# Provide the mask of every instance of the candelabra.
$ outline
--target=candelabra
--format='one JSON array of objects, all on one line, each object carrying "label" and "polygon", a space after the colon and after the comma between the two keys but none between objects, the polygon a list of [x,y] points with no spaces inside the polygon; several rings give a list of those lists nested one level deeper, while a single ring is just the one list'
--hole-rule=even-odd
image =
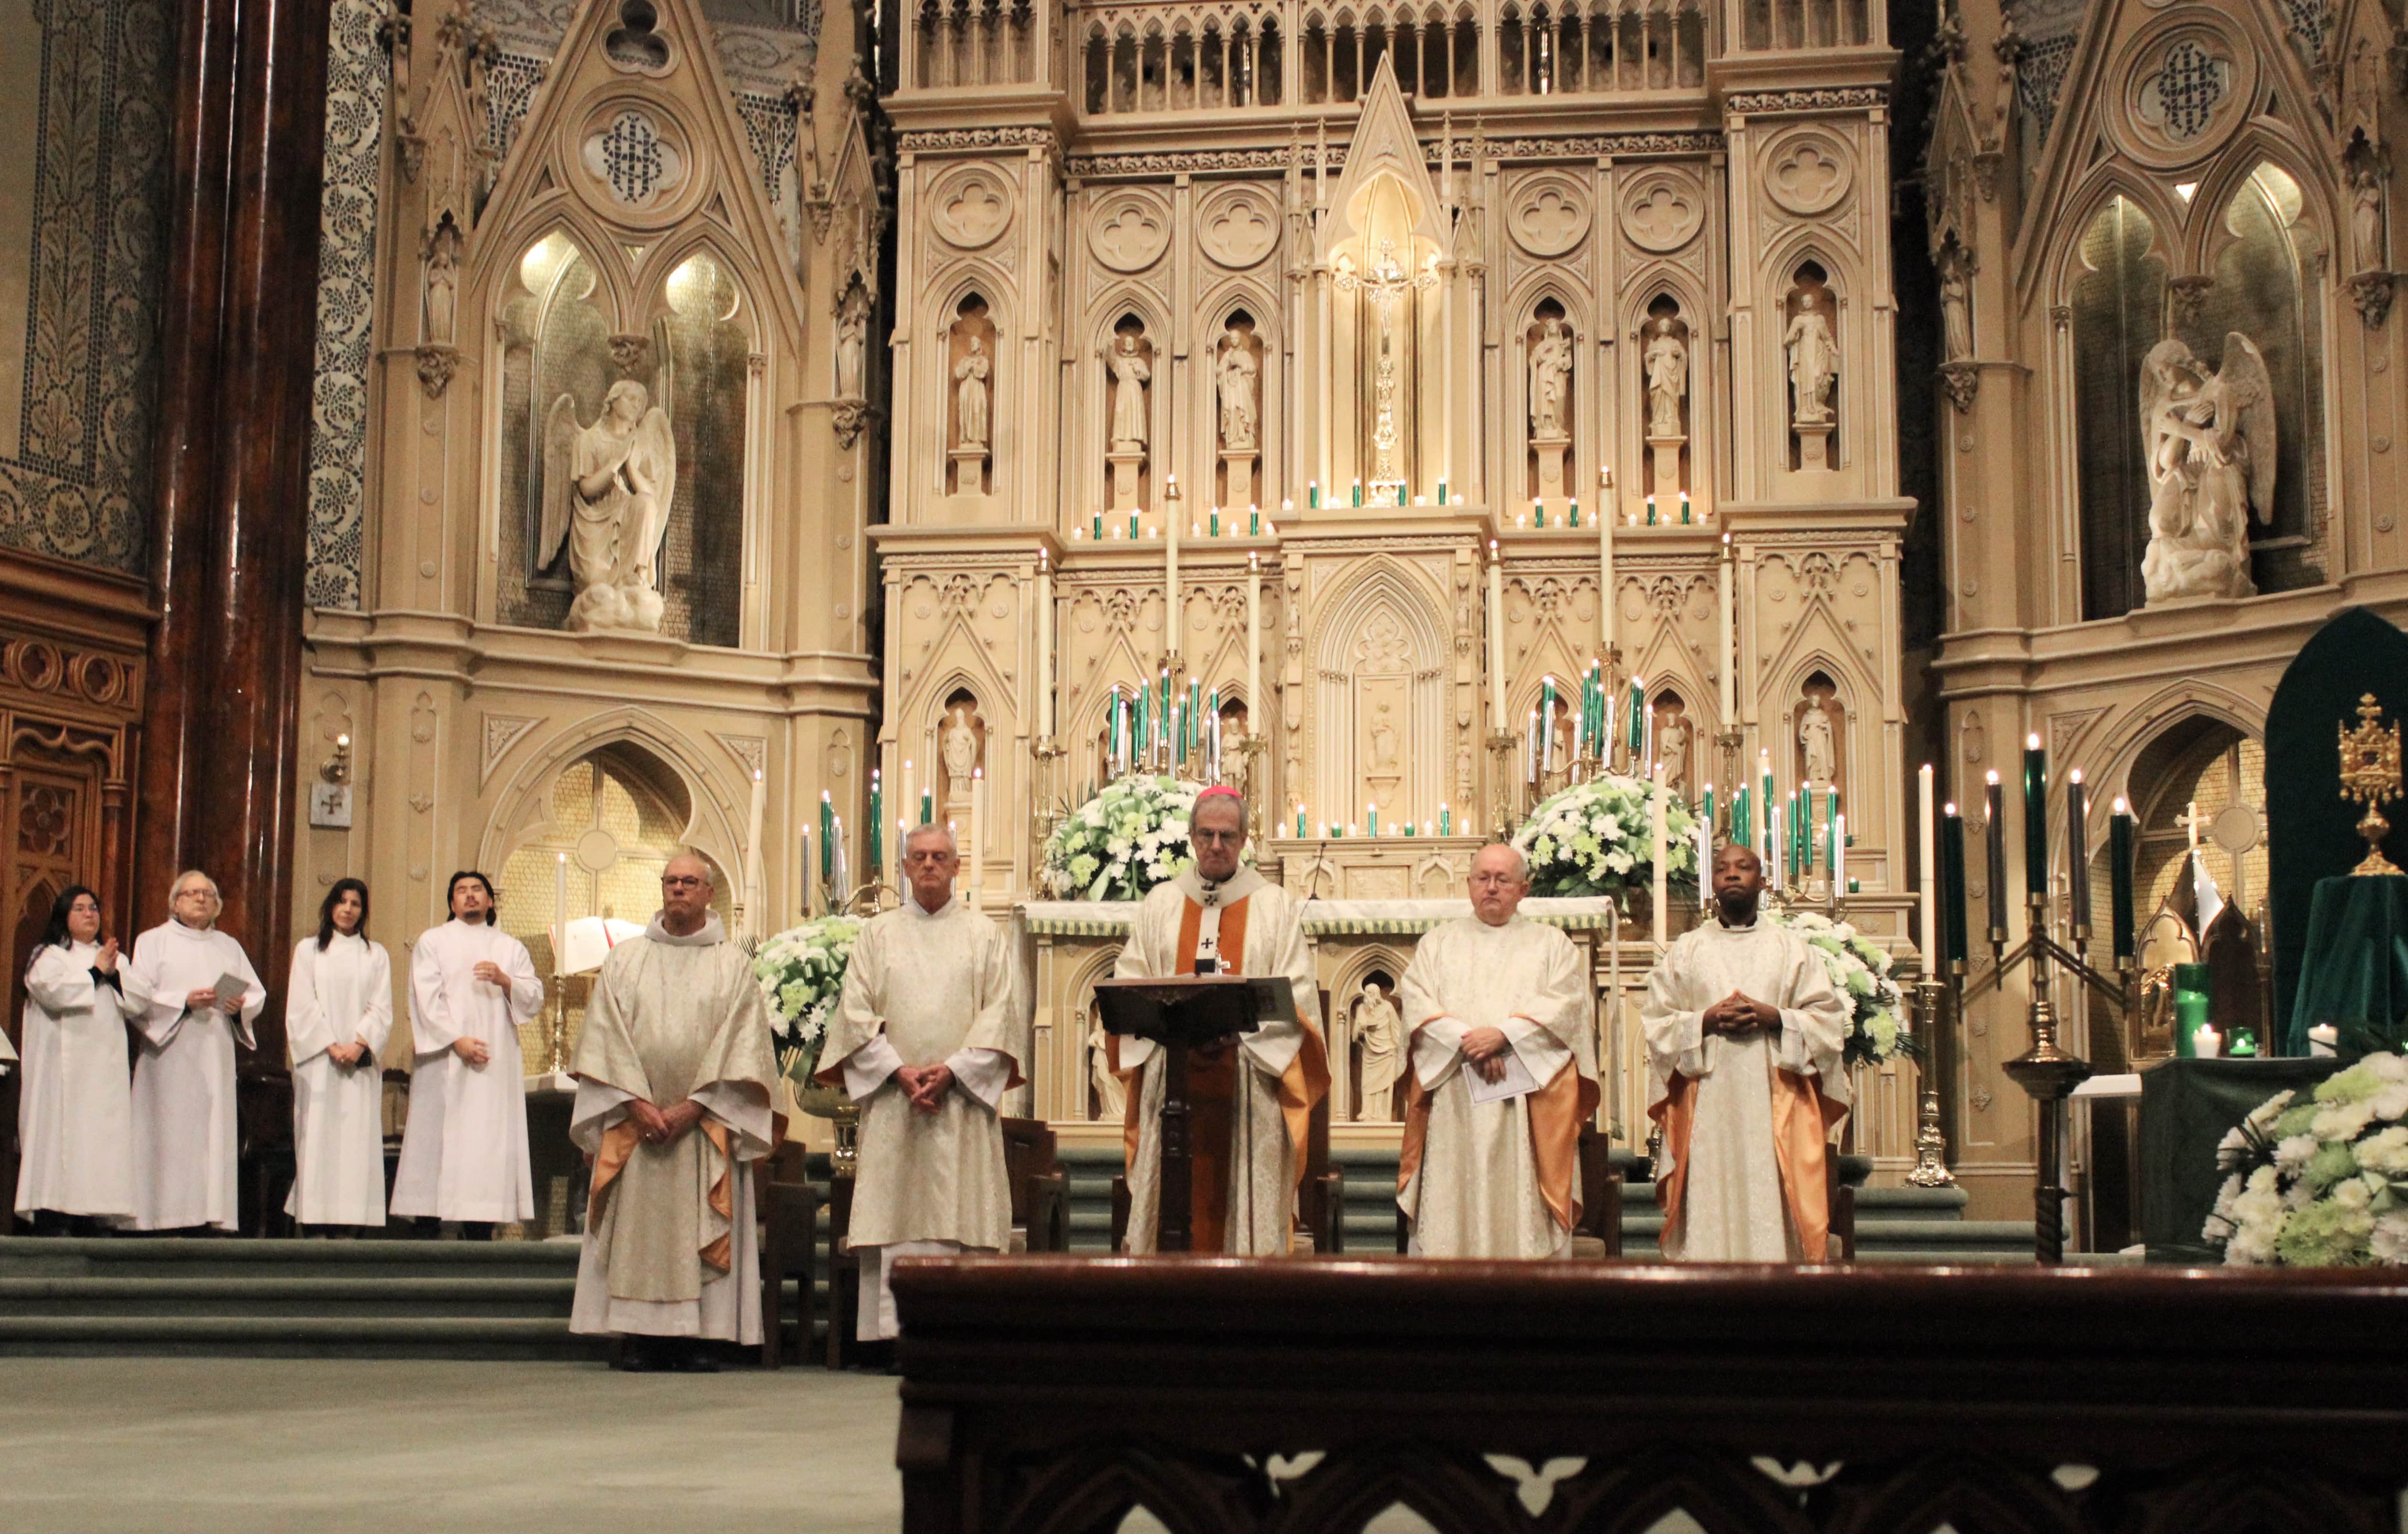
[{"label": "candelabra", "polygon": [[1034,800],[1039,809],[1030,821],[1034,839],[1030,849],[1029,868],[1041,868],[1045,848],[1068,813],[1066,786],[1059,781],[1068,751],[1056,738],[1049,735],[1039,738],[1032,747],[1034,768]]},{"label": "candelabra", "polygon": [[1905,1174],[1905,1182],[1913,1186],[1935,1188],[1954,1185],[1956,1181],[1946,1163],[1947,1141],[1942,1125],[1942,1086],[1939,1077],[1940,1043],[1940,1000],[1943,988],[1938,978],[1927,973],[1915,982],[1916,1034],[1924,1048],[1918,1069],[1921,1084],[1916,1165]]}]

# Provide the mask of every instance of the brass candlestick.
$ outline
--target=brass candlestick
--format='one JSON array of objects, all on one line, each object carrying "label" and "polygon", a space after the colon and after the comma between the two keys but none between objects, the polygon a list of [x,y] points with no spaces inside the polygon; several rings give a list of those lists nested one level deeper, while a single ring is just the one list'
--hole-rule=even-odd
[{"label": "brass candlestick", "polygon": [[2360,723],[2355,730],[2344,725],[2337,728],[2342,798],[2366,805],[2366,812],[2356,828],[2370,849],[2365,858],[2352,872],[2354,876],[2399,876],[2402,871],[2382,853],[2381,843],[2391,828],[2380,810],[2383,803],[2401,796],[2402,747],[2400,724],[2395,721],[2386,731],[2380,724],[2381,709],[2372,694],[2363,694],[2357,710]]},{"label": "brass candlestick", "polygon": [[1917,1164],[1904,1176],[1907,1184],[1934,1189],[1954,1185],[1956,1181],[1946,1163],[1947,1144],[1942,1125],[1940,1082],[1938,1078],[1940,998],[1943,988],[1937,977],[1927,974],[1914,985],[1917,1012],[1917,1029],[1925,1050],[1917,1069],[1921,1080],[1919,1127],[1916,1139]]},{"label": "brass candlestick", "polygon": [[1492,821],[1499,839],[1509,839],[1519,824],[1520,780],[1514,769],[1514,753],[1521,739],[1511,728],[1490,732],[1487,743],[1492,761],[1491,775],[1496,796]]}]

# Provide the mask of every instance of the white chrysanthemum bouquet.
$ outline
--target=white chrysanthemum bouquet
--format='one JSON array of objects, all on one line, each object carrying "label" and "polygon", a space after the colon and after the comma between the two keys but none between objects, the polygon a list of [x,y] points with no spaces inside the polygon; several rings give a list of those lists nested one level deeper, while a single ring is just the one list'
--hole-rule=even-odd
[{"label": "white chrysanthemum bouquet", "polygon": [[[1057,899],[1140,900],[1155,886],[1170,882],[1194,863],[1188,825],[1196,801],[1205,785],[1167,776],[1131,775],[1109,783],[1071,815],[1055,830],[1044,848],[1042,876],[1046,889]],[[1253,862],[1251,846],[1244,852],[1245,862]]]},{"label": "white chrysanthemum bouquet", "polygon": [[763,942],[752,955],[752,969],[771,1014],[774,1049],[781,1073],[799,1085],[808,1085],[815,1069],[839,997],[848,963],[864,923],[855,917],[833,915],[810,920],[779,933]]},{"label": "white chrysanthemum bouquet", "polygon": [[[1529,859],[1532,895],[1566,897],[1593,896],[1652,884],[1650,783],[1628,776],[1606,775],[1568,787],[1537,806],[1512,842]],[[1698,882],[1696,819],[1688,806],[1668,793],[1666,804],[1667,880],[1695,889]]]},{"label": "white chrysanthemum bouquet", "polygon": [[1769,919],[1798,933],[1817,952],[1834,986],[1848,999],[1852,1011],[1850,1031],[1843,1053],[1848,1066],[1874,1065],[1915,1052],[1915,1041],[1909,1028],[1902,989],[1892,977],[1893,960],[1888,953],[1857,932],[1853,925],[1807,910],[1767,909]]},{"label": "white chrysanthemum bouquet", "polygon": [[2305,1103],[2286,1089],[2255,1110],[2218,1145],[2218,1167],[2228,1174],[2202,1234],[2224,1248],[2228,1266],[2408,1266],[2408,1058],[2399,1054],[2372,1053],[2318,1084]]}]

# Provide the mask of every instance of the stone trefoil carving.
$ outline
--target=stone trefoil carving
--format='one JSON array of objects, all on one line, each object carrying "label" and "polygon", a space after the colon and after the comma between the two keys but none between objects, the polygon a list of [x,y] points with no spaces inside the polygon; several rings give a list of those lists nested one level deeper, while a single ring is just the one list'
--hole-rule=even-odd
[{"label": "stone trefoil carving", "polygon": [[2246,597],[2256,594],[2249,565],[2248,519],[2253,509],[2261,523],[2272,522],[2276,473],[2276,425],[2271,378],[2259,348],[2237,331],[2227,336],[2221,368],[2210,371],[2177,339],[2160,340],[2144,360],[2141,387],[2141,410],[2150,489],[2149,540],[2142,564],[2146,600],[2155,603],[2191,597]]},{"label": "stone trefoil carving", "polygon": [[573,394],[562,394],[551,409],[545,425],[545,481],[538,560],[549,566],[566,542],[577,594],[564,625],[570,631],[660,628],[665,604],[659,591],[657,558],[674,495],[678,467],[675,439],[665,409],[652,405],[644,386],[624,379],[610,387],[595,423],[580,427]]}]

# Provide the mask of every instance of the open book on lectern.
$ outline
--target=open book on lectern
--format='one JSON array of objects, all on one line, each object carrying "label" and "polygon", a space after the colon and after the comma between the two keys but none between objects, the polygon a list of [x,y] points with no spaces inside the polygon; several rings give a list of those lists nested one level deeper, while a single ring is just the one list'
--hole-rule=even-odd
[{"label": "open book on lectern", "polygon": [[1096,996],[1101,1025],[1110,1034],[1186,1043],[1256,1031],[1262,1023],[1296,1017],[1293,985],[1285,976],[1213,975],[1107,979],[1096,982]]}]

